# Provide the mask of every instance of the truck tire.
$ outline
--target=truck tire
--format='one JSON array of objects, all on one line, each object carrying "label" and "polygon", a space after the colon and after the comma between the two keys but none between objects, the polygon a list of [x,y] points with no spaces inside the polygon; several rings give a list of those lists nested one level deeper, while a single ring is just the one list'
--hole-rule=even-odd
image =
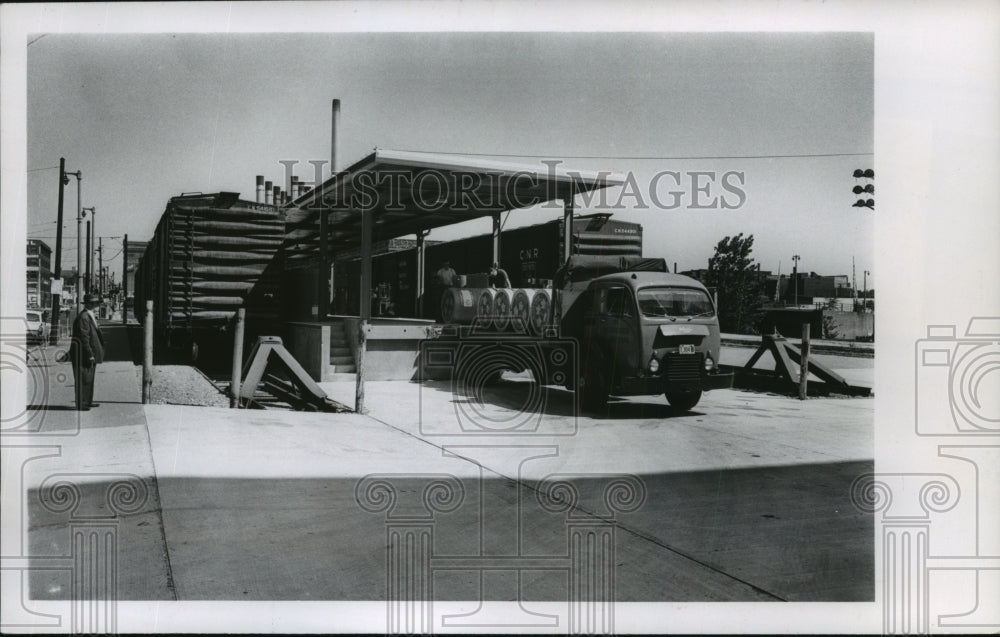
[{"label": "truck tire", "polygon": [[672,392],[668,391],[665,395],[668,402],[673,409],[678,412],[684,412],[688,411],[698,404],[702,393],[701,389],[683,392]]}]

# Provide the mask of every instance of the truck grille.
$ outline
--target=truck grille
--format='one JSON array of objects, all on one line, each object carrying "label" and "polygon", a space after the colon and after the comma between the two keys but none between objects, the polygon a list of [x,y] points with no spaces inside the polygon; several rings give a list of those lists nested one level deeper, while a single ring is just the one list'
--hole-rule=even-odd
[{"label": "truck grille", "polygon": [[702,366],[702,354],[697,353],[693,354],[669,354],[664,358],[665,366],[665,377],[670,382],[695,382],[699,380]]}]

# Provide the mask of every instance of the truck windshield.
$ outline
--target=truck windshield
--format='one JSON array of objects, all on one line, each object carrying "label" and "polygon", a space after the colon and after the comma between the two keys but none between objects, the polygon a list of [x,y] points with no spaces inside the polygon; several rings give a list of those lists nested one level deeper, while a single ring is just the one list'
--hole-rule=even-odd
[{"label": "truck windshield", "polygon": [[714,312],[711,300],[704,291],[692,288],[666,287],[652,287],[640,289],[637,294],[638,306],[645,317],[675,317],[712,316]]}]

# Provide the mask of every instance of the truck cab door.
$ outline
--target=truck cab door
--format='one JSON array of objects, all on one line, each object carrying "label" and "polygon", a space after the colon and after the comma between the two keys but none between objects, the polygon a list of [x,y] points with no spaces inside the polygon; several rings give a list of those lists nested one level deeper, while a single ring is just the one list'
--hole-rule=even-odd
[{"label": "truck cab door", "polygon": [[595,290],[590,320],[586,321],[589,331],[586,338],[587,346],[600,351],[603,355],[606,371],[612,386],[616,386],[621,378],[636,374],[641,363],[638,359],[638,341],[636,307],[631,292],[626,286],[619,285],[601,286]]}]

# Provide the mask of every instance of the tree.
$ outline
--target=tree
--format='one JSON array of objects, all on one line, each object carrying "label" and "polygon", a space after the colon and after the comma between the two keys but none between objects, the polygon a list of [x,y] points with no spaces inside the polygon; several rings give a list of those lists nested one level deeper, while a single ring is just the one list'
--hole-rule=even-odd
[{"label": "tree", "polygon": [[709,260],[708,285],[716,287],[718,298],[720,327],[723,332],[755,334],[759,332],[764,313],[763,307],[766,300],[763,293],[764,288],[755,263],[751,256],[754,236],[739,234],[733,237],[726,236],[715,247],[715,255]]},{"label": "tree", "polygon": [[831,298],[824,309],[822,317],[822,337],[825,339],[836,339],[839,335],[839,329],[832,313],[839,310],[839,304],[836,298]]}]

